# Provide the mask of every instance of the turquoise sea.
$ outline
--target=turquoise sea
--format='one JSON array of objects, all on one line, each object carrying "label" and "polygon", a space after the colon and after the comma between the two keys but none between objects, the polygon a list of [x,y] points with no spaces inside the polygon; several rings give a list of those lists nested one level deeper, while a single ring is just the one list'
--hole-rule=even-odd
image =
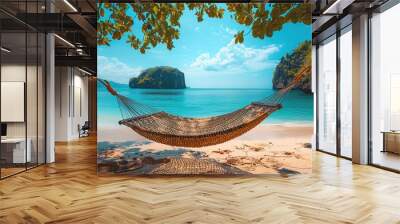
[{"label": "turquoise sea", "polygon": [[[266,89],[201,89],[191,88],[180,90],[148,89],[130,89],[128,85],[118,84],[114,84],[113,88],[117,90],[120,94],[128,97],[136,101],[173,114],[190,117],[204,117],[224,114],[240,108],[250,103],[264,98],[274,93],[276,90]],[[285,98],[283,102],[283,108],[277,111],[264,121],[264,123],[312,123],[313,119],[313,96],[294,89]],[[116,99],[110,94],[106,90],[100,83],[98,86],[98,121],[99,125],[116,125],[121,118],[121,114]]]}]

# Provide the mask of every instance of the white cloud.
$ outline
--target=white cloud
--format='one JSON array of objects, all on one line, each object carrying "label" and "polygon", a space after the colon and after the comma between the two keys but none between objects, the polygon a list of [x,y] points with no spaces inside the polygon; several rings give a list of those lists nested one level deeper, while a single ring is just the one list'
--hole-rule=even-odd
[{"label": "white cloud", "polygon": [[98,56],[98,69],[99,77],[103,79],[110,80],[114,81],[119,83],[128,84],[130,78],[139,75],[139,74],[142,70],[142,68],[138,67],[132,67],[122,62],[117,58],[114,57]]},{"label": "white cloud", "polygon": [[197,26],[193,29],[197,32],[201,29],[199,28],[201,27]]},{"label": "white cloud", "polygon": [[215,72],[222,72],[226,74],[245,73],[252,73],[259,72],[266,69],[274,67],[278,61],[269,59],[271,55],[279,51],[279,47],[275,45],[271,45],[267,47],[263,48],[255,48],[247,47],[243,44],[235,44],[232,40],[229,44],[221,48],[215,55],[211,55],[208,53],[204,53],[198,56],[190,66],[192,69]]},{"label": "white cloud", "polygon": [[225,30],[228,34],[233,35],[237,34],[238,31],[234,29],[228,28],[230,27],[225,27]]}]

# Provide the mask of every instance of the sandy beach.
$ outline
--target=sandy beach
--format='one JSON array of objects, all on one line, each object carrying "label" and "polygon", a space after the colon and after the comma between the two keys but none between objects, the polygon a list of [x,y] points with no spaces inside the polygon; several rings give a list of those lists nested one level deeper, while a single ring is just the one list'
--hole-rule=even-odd
[{"label": "sandy beach", "polygon": [[[285,173],[289,174],[306,173],[311,173],[311,150],[309,146],[313,132],[312,124],[262,124],[247,133],[237,138],[222,144],[199,148],[186,148],[169,146],[149,141],[135,133],[130,129],[124,126],[100,126],[98,133],[98,142],[103,143],[107,142],[106,148],[102,147],[99,157],[99,163],[103,163],[106,161],[123,161],[121,167],[133,175],[141,169],[141,174],[145,174],[150,170],[155,174],[211,174],[215,173],[222,174],[228,170],[234,174],[238,173],[263,174],[280,174]],[[152,164],[157,164],[156,168],[153,166],[145,171],[142,170],[145,163]],[[178,166],[187,166],[179,169],[175,168],[171,168],[171,164],[178,164]],[[200,170],[200,167],[206,170]]]}]

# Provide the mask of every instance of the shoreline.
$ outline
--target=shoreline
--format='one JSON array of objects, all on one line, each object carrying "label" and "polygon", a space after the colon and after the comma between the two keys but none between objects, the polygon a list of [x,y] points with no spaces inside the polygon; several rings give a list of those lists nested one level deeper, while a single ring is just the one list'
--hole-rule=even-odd
[{"label": "shoreline", "polygon": [[[262,123],[257,126],[248,132],[228,142],[238,140],[265,140],[266,137],[279,138],[277,139],[288,138],[301,138],[303,139],[308,137],[310,142],[313,132],[314,128],[312,123],[281,123],[277,124],[273,123]],[[146,140],[145,138],[139,135],[131,129],[125,126],[121,125],[115,126],[117,125],[99,125],[97,133],[98,138],[98,142],[106,141],[111,142],[116,142],[133,140],[136,141]]]}]

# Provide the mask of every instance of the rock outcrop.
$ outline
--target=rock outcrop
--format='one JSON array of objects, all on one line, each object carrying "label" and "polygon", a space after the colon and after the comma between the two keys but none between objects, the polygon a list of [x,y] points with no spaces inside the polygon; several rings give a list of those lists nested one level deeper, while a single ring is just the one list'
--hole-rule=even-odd
[{"label": "rock outcrop", "polygon": [[138,77],[131,78],[129,82],[129,87],[132,88],[157,89],[182,89],[186,88],[185,82],[185,78],[184,73],[177,69],[167,66],[161,66],[149,68],[141,72]]},{"label": "rock outcrop", "polygon": [[[291,82],[293,78],[302,66],[308,56],[309,58],[311,54],[311,41],[305,41],[298,46],[291,54],[288,54],[281,58],[280,63],[276,67],[273,76],[273,89],[280,89],[285,87]],[[296,88],[303,91],[307,93],[311,93],[311,74],[306,74],[303,79]]]}]

